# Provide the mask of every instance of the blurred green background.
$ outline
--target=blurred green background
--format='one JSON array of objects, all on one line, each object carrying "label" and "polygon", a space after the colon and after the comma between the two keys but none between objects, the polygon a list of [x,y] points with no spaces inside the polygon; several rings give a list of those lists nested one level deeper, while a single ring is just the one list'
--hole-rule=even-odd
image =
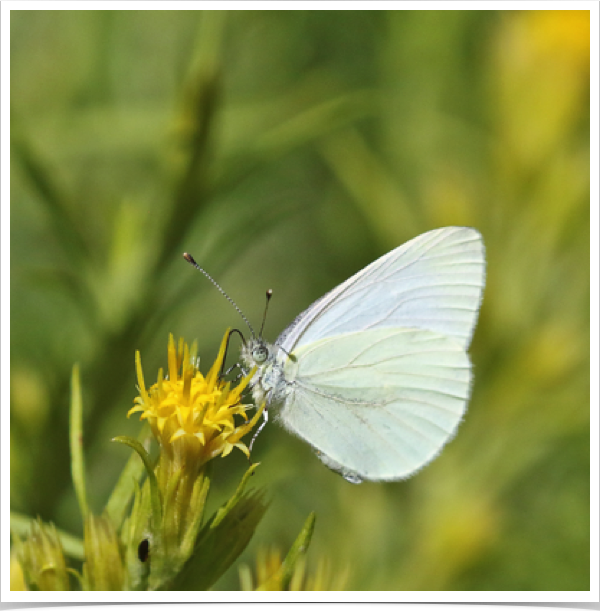
[{"label": "blurred green background", "polygon": [[[187,250],[219,281],[258,328],[267,287],[275,290],[264,335],[272,340],[315,299],[388,250],[429,229],[447,225],[474,226],[484,235],[489,269],[481,314],[471,350],[475,379],[469,410],[456,438],[437,460],[406,482],[353,486],[326,469],[304,444],[272,424],[259,437],[252,457],[262,463],[253,483],[268,487],[272,505],[242,559],[252,563],[259,545],[276,544],[286,551],[312,509],[318,514],[308,565],[326,555],[336,572],[351,567],[347,589],[418,590],[589,590],[589,11],[11,11],[11,505],[14,510],[53,521],[60,528],[80,536],[81,524],[70,478],[68,448],[68,384],[73,363],[81,363],[89,492],[91,507],[99,513],[128,456],[126,448],[109,442],[114,435],[137,434],[139,421],[125,417],[135,395],[134,351],[139,348],[148,380],[165,364],[168,333],[199,341],[205,372],[213,361],[226,326],[244,327],[237,314],[215,289],[180,257]],[[214,506],[230,494],[248,464],[239,452],[222,463],[212,502]],[[217,584],[220,589],[238,589],[238,576],[233,570]]]}]

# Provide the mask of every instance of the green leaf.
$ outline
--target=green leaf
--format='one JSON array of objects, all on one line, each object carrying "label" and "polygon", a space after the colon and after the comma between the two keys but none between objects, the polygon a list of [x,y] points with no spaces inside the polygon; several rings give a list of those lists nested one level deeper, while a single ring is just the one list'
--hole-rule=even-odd
[{"label": "green leaf", "polygon": [[219,524],[242,497],[246,485],[250,477],[253,476],[260,463],[253,463],[248,469],[244,475],[236,491],[226,504],[217,511],[211,523],[211,528],[215,528]]},{"label": "green leaf", "polygon": [[34,149],[22,131],[18,128],[14,131],[18,134],[11,139],[11,146],[14,158],[35,190],[48,213],[55,233],[58,237],[57,244],[63,249],[68,261],[72,263],[81,271],[83,262],[89,261],[89,249],[79,230],[79,225],[70,210],[74,209],[67,194],[60,188],[55,178],[56,172]]},{"label": "green leaf", "polygon": [[282,564],[280,578],[281,590],[287,590],[295,569],[297,563],[306,553],[312,537],[316,518],[316,515],[313,511],[308,517],[300,533],[291,548]]},{"label": "green leaf", "polygon": [[217,581],[240,555],[251,539],[257,526],[267,509],[263,491],[245,492],[245,487],[258,466],[257,462],[246,471],[236,491],[226,504],[219,508],[202,529],[197,538],[194,552],[174,582],[172,589],[193,590],[207,590]]},{"label": "green leaf", "polygon": [[215,584],[245,549],[253,535],[256,528],[266,512],[267,504],[264,499],[264,492],[259,490],[244,494],[215,527],[211,521],[200,532],[194,553],[173,584],[172,590],[207,590]]},{"label": "green leaf", "polygon": [[147,474],[150,487],[150,493],[152,513],[152,517],[154,540],[157,546],[162,546],[161,538],[162,516],[162,506],[158,484],[151,459],[149,455],[139,441],[127,436],[114,437],[112,441],[127,445],[136,451],[142,460]]},{"label": "green leaf", "polygon": [[79,365],[75,364],[72,371],[71,384],[70,423],[70,438],[71,468],[72,478],[83,521],[85,521],[88,511],[85,483],[85,467],[83,451],[82,408],[82,401],[79,369]]},{"label": "green leaf", "polygon": [[[125,547],[125,559],[128,577],[128,585],[127,589],[140,591],[147,589],[149,572],[151,568],[150,562],[140,562],[138,555],[138,549],[141,542],[148,534],[148,523],[151,512],[150,501],[150,488],[148,482],[142,489],[136,480],[134,486],[135,490],[133,506],[130,515],[125,519],[121,532],[121,538]],[[149,553],[154,553],[152,544]]]},{"label": "green leaf", "polygon": [[[135,492],[136,486],[140,479],[144,470],[144,463],[138,460],[136,455],[132,454],[120,476],[118,481],[105,507],[105,511],[117,529],[119,529],[124,519],[128,505]],[[151,438],[151,431],[145,426],[138,438],[139,442],[146,446],[146,442]]]},{"label": "green leaf", "polygon": [[204,509],[211,482],[210,475],[206,474],[204,477],[196,481],[192,497],[191,506],[193,510],[193,514],[194,518],[188,527],[181,542],[180,549],[181,556],[187,560],[193,551],[204,513]]}]

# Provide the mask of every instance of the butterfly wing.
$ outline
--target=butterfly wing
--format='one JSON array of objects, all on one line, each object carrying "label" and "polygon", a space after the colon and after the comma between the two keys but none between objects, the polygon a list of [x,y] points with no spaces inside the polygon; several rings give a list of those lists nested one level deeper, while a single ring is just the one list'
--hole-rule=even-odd
[{"label": "butterfly wing", "polygon": [[476,321],[485,279],[484,247],[480,234],[472,228],[448,227],[430,231],[415,238],[378,259],[311,305],[281,334],[276,343],[290,353],[297,347],[347,332],[385,328],[420,328],[429,330],[454,339],[465,351],[469,345]]},{"label": "butterfly wing", "polygon": [[328,337],[304,345],[295,351],[296,360],[289,359],[285,371],[290,391],[278,416],[285,427],[312,445],[326,465],[356,483],[362,480],[395,480],[405,478],[435,457],[442,447],[453,435],[464,413],[470,387],[470,364],[467,354],[456,341],[430,331],[421,329],[370,329]]}]

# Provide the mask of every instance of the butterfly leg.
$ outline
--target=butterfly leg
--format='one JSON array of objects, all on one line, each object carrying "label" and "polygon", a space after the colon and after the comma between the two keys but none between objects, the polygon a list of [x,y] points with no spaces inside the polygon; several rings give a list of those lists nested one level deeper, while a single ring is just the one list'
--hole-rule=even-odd
[{"label": "butterfly leg", "polygon": [[225,371],[222,374],[222,376],[226,376],[236,369],[239,369],[239,371],[235,376],[233,379],[234,382],[239,382],[239,380],[247,374],[244,368],[238,363],[236,363],[230,367]]},{"label": "butterfly leg", "polygon": [[258,436],[267,423],[268,421],[268,412],[266,404],[265,407],[262,413],[263,419],[263,420],[255,433],[252,438],[250,444],[248,448],[250,453],[252,450],[252,448],[255,440]]}]

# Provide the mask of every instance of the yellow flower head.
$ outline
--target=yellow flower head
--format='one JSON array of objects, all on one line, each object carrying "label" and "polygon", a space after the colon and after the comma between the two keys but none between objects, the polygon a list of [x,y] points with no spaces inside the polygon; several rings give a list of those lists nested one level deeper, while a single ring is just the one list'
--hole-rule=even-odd
[{"label": "yellow flower head", "polygon": [[31,521],[29,537],[23,542],[16,538],[16,548],[17,558],[21,567],[21,580],[17,574],[11,577],[11,589],[31,589],[47,591],[68,591],[70,587],[68,571],[60,539],[53,524],[45,524],[39,519]]},{"label": "yellow flower head", "polygon": [[348,567],[342,571],[335,572],[327,559],[321,558],[318,562],[316,569],[313,574],[307,575],[305,554],[298,558],[291,571],[291,575],[286,578],[284,565],[287,560],[282,560],[280,551],[276,548],[259,548],[256,561],[255,577],[247,565],[240,566],[240,575],[241,589],[245,591],[279,591],[283,590],[296,591],[327,591],[344,590],[349,576]]},{"label": "yellow flower head", "polygon": [[[184,464],[191,459],[198,466],[219,455],[226,456],[236,447],[249,457],[248,447],[239,440],[253,428],[263,410],[258,410],[253,419],[248,423],[245,410],[250,406],[240,403],[240,397],[255,372],[251,371],[233,390],[230,383],[219,379],[229,333],[227,329],[216,360],[206,377],[198,370],[195,342],[190,350],[181,338],[176,350],[173,335],[169,335],[168,354],[168,377],[164,379],[162,369],[159,370],[157,382],[146,391],[139,352],[136,352],[136,366],[140,396],[134,398],[135,405],[127,415],[141,411],[141,419],[148,420],[154,435],[161,446],[161,450],[177,462]],[[234,419],[237,414],[244,420],[237,426]]]}]

